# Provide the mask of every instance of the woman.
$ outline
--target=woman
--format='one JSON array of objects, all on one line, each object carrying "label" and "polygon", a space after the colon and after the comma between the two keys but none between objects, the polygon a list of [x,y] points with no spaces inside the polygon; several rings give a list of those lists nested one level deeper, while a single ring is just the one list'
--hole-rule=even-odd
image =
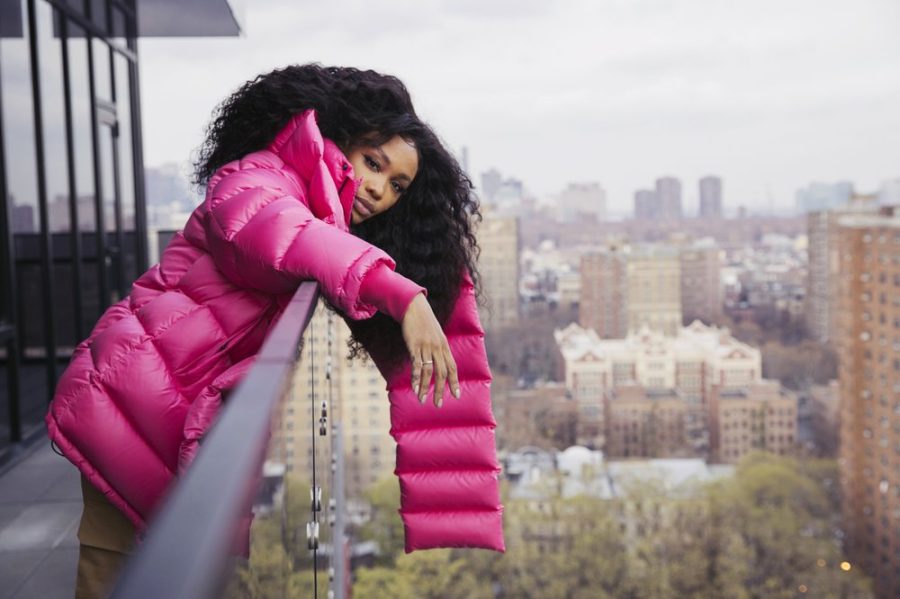
[{"label": "woman", "polygon": [[[504,550],[487,367],[472,280],[476,247],[470,220],[478,214],[466,177],[430,129],[416,117],[408,93],[400,80],[369,71],[304,65],[274,71],[247,83],[221,105],[196,163],[196,181],[206,187],[206,197],[154,266],[134,283],[131,295],[106,311],[87,340],[78,346],[58,388],[46,420],[51,438],[82,473],[86,507],[80,531],[79,589],[102,585],[115,572],[136,531],[142,531],[175,475],[190,463],[221,402],[221,393],[239,383],[300,280],[317,279],[324,297],[351,322],[357,353],[364,348],[372,355],[388,382],[408,551],[437,546],[475,546]],[[446,393],[459,399],[445,403]]]}]

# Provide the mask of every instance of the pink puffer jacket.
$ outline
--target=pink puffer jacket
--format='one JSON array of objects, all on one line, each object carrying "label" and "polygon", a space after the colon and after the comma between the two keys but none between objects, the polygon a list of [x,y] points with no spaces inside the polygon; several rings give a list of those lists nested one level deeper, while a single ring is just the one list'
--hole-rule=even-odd
[{"label": "pink puffer jacket", "polygon": [[[236,385],[249,368],[271,325],[275,322],[301,280],[317,279],[325,298],[353,319],[367,318],[379,310],[397,315],[397,306],[405,307],[422,288],[392,271],[395,263],[386,253],[347,233],[350,212],[357,186],[351,166],[337,147],[321,136],[311,111],[294,117],[268,148],[222,167],[209,181],[206,198],[162,255],[161,260],[134,283],[131,295],[107,310],[90,335],[75,351],[69,366],[61,378],[46,420],[50,437],[83,474],[142,531],[175,475],[192,461],[200,439],[212,423],[221,402],[221,392]],[[490,453],[494,477],[481,492],[497,497],[496,464],[486,382],[475,411],[488,414],[491,435],[471,436],[467,442],[478,444],[478,454]],[[467,541],[456,534],[412,547],[456,545],[503,547],[497,500],[494,544],[483,543],[481,529]],[[478,380],[490,380],[481,342]],[[418,530],[408,522],[408,544]],[[402,452],[398,451],[398,470],[402,471]],[[477,329],[477,313],[468,315]],[[465,304],[465,292],[456,311]]]}]

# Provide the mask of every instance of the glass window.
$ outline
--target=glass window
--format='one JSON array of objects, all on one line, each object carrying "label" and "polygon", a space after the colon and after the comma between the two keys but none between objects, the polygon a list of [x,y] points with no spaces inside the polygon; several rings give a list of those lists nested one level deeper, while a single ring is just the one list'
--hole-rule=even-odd
[{"label": "glass window", "polygon": [[122,259],[124,263],[125,286],[129,287],[139,274],[137,270],[137,244],[135,219],[136,203],[133,152],[134,142],[133,138],[130,105],[129,67],[130,62],[125,56],[115,55],[115,98],[118,116],[119,186],[124,237],[124,246],[122,250]]},{"label": "glass window", "polygon": [[110,59],[112,51],[107,44],[95,38],[92,42],[95,94],[97,99],[104,101],[111,102],[113,98],[112,91],[112,77],[110,67]]},{"label": "glass window", "polygon": [[84,266],[82,270],[83,308],[82,321],[85,330],[89,331],[102,312],[99,297],[99,281],[96,256],[97,250],[94,163],[92,133],[92,107],[90,99],[89,79],[88,42],[83,30],[70,22],[67,28],[68,72],[71,98],[73,147],[72,157],[74,172],[78,227],[81,232]]},{"label": "glass window", "polygon": [[[42,247],[39,239],[38,178],[36,157],[34,101],[31,77],[29,33],[25,17],[27,13],[25,1],[15,0],[16,7],[3,7],[3,17],[17,14],[18,23],[4,24],[4,30],[12,33],[0,38],[0,72],[3,76],[2,95],[2,126],[7,190],[5,201],[10,206],[15,272],[17,317],[22,326],[25,357],[41,358],[46,350],[44,336],[44,309],[41,270]],[[28,381],[28,389],[21,395],[20,407],[23,427],[26,432],[28,425],[39,422],[45,410],[49,391],[44,366],[40,361],[22,364],[21,379]],[[7,426],[0,426],[0,442],[9,440]],[[4,410],[0,417],[0,424],[7,424],[8,411]]]},{"label": "glass window", "polygon": [[[66,126],[62,55],[59,15],[47,2],[41,2],[36,5],[36,19],[41,92],[41,113],[43,128],[44,176],[47,199],[48,219],[54,256],[53,279],[54,300],[53,305],[56,342],[64,357],[77,343],[75,327],[75,310],[72,295],[80,290],[74,289],[71,234],[71,220],[68,157],[66,142]],[[61,373],[64,363],[57,365]]]}]

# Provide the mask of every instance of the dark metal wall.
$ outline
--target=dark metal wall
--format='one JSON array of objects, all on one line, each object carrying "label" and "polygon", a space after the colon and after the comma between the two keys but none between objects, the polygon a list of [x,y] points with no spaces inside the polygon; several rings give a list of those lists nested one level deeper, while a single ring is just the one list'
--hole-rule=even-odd
[{"label": "dark metal wall", "polygon": [[16,444],[43,431],[43,417],[58,377],[78,342],[84,339],[104,309],[127,294],[132,281],[148,266],[136,50],[135,0],[0,0],[0,291],[0,462]]}]

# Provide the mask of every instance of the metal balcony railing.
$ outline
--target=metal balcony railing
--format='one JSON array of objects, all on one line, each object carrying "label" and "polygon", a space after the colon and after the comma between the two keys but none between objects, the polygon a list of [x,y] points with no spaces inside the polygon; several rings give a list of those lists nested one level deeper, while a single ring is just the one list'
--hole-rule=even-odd
[{"label": "metal balcony railing", "polygon": [[[234,563],[234,547],[244,518],[250,511],[259,483],[271,436],[271,424],[276,418],[281,401],[290,387],[303,345],[303,337],[318,301],[318,285],[312,281],[301,285],[266,340],[254,366],[226,403],[219,419],[205,439],[196,460],[174,488],[143,542],[129,561],[113,592],[113,597],[130,599],[185,598],[197,599],[219,597],[228,582]],[[330,596],[343,597],[342,572],[337,572]],[[317,551],[317,544],[310,539],[310,550]],[[335,539],[344,537],[335,526]],[[314,500],[312,523],[317,523]],[[314,468],[311,488],[316,489]],[[338,509],[335,519],[343,520]],[[315,588],[310,595],[319,596]]]}]

